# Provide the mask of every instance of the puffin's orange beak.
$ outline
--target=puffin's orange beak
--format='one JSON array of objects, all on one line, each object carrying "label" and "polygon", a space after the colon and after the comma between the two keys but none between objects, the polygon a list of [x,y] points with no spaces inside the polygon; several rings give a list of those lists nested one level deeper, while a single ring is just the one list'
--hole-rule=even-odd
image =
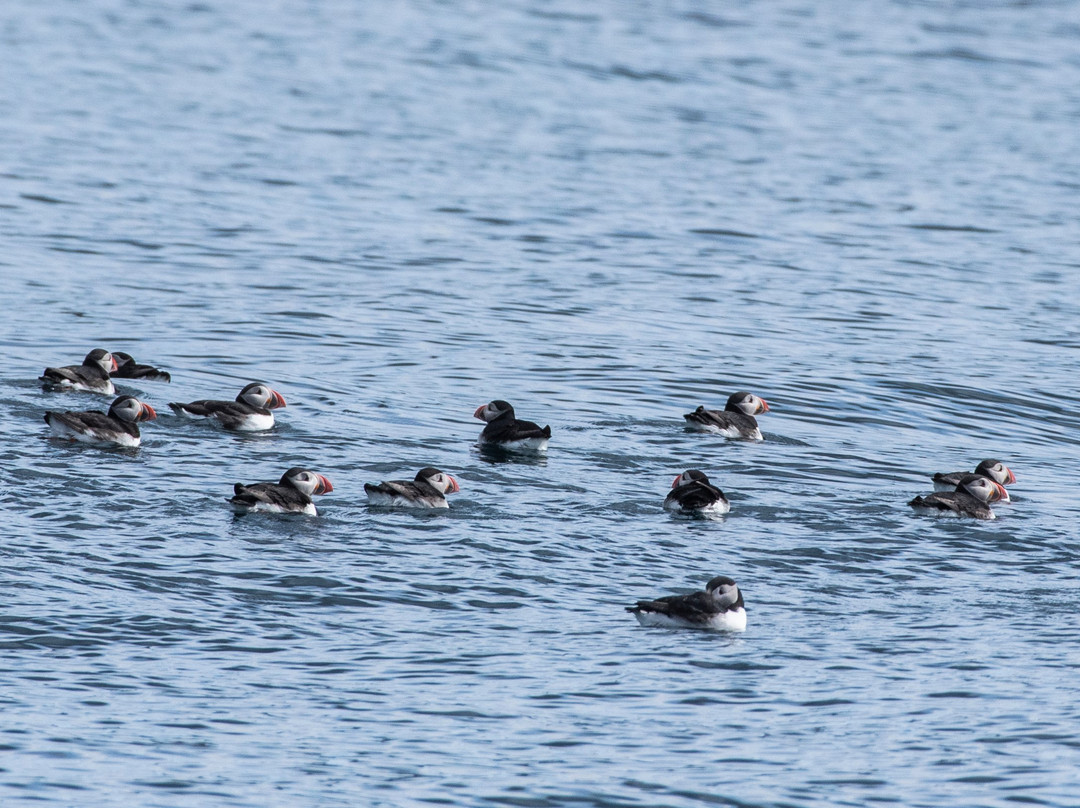
[{"label": "puffin's orange beak", "polygon": [[115,357],[110,355],[111,361],[111,369],[112,371],[116,371],[118,369],[118,365],[117,361]]},{"label": "puffin's orange beak", "polygon": [[482,405],[476,409],[474,413],[473,417],[481,420],[485,420],[482,414],[487,405]]},{"label": "puffin's orange beak", "polygon": [[276,391],[271,390],[271,400],[268,404],[268,409],[281,408],[286,407],[286,403],[282,395]]},{"label": "puffin's orange beak", "polygon": [[671,485],[671,488],[676,488],[679,484],[682,475],[677,475],[674,479]]},{"label": "puffin's orange beak", "polygon": [[334,490],[330,480],[323,475],[315,474],[319,481],[319,484],[314,493],[318,494],[322,494],[330,492]]},{"label": "puffin's orange beak", "polygon": [[758,411],[758,413],[771,411],[767,402],[763,399],[759,399],[761,402],[761,407]]},{"label": "puffin's orange beak", "polygon": [[1010,501],[1008,493],[1006,490],[1001,484],[991,481],[995,488],[995,493],[996,495],[991,498],[991,501],[997,501],[999,500]]},{"label": "puffin's orange beak", "polygon": [[157,412],[148,404],[140,402],[142,406],[142,409],[138,418],[139,421],[151,420],[157,418]]},{"label": "puffin's orange beak", "polygon": [[449,480],[450,486],[447,490],[447,493],[454,493],[460,491],[460,487],[458,483],[455,478],[449,475],[446,475],[447,479]]},{"label": "puffin's orange beak", "polygon": [[1016,481],[1016,477],[1012,470],[1007,467],[1006,469],[1008,473],[1008,484],[1014,484]]}]

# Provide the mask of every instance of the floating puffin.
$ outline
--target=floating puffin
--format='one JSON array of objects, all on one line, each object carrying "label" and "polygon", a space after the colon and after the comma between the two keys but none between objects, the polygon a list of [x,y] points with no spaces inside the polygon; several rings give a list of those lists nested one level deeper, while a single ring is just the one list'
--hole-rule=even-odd
[{"label": "floating puffin", "polygon": [[487,423],[479,438],[481,444],[500,448],[508,451],[535,452],[546,451],[551,435],[551,426],[540,427],[534,422],[516,419],[513,406],[503,400],[495,400],[476,409],[473,416]]},{"label": "floating puffin", "polygon": [[675,478],[670,491],[664,501],[664,509],[682,513],[724,514],[730,511],[730,504],[722,490],[711,484],[706,474],[699,470],[688,470]]},{"label": "floating puffin", "polygon": [[1007,486],[1016,482],[1015,474],[1001,461],[994,459],[985,459],[978,464],[973,472],[961,472],[937,473],[933,475],[935,491],[954,491],[962,478],[972,473],[986,477],[1003,486]]},{"label": "floating puffin", "polygon": [[412,481],[388,481],[377,484],[366,483],[364,489],[372,505],[383,506],[421,508],[447,508],[446,494],[460,492],[460,487],[455,478],[433,467],[426,467],[418,472]]},{"label": "floating puffin", "polygon": [[171,382],[171,375],[167,372],[149,365],[137,363],[131,355],[123,352],[115,351],[111,353],[116,362],[116,369],[111,372],[112,378],[153,380]]},{"label": "floating puffin", "polygon": [[70,412],[50,411],[43,416],[55,437],[91,444],[112,445],[128,448],[138,447],[142,441],[138,422],[154,419],[158,416],[152,407],[131,396],[124,395],[114,399],[107,413],[96,411]]},{"label": "floating puffin", "polygon": [[734,580],[725,576],[716,576],[707,583],[705,591],[699,591],[686,595],[676,595],[663,597],[653,600],[640,600],[635,606],[627,607],[627,611],[632,612],[643,627],[694,628],[733,631],[744,631],[746,627],[746,614],[742,593]]},{"label": "floating puffin", "polygon": [[704,406],[699,406],[695,411],[684,415],[689,427],[702,431],[717,433],[729,438],[762,441],[763,437],[754,416],[771,410],[766,401],[748,392],[742,391],[730,396],[723,411],[706,410]]},{"label": "floating puffin", "polygon": [[67,391],[81,391],[98,393],[106,395],[115,395],[115,388],[109,374],[118,366],[111,353],[102,349],[96,349],[88,353],[80,366],[49,367],[45,369],[40,379],[45,388]]},{"label": "floating puffin", "polygon": [[262,383],[254,382],[245,386],[233,401],[202,400],[186,403],[168,403],[174,412],[180,416],[192,418],[214,418],[228,429],[239,431],[259,431],[271,429],[274,424],[273,409],[286,407],[286,403],[281,394]]},{"label": "floating puffin", "polygon": [[238,483],[234,484],[234,496],[228,500],[238,512],[300,513],[315,516],[317,512],[311,496],[333,492],[333,486],[328,478],[315,472],[298,467],[294,467],[285,472],[278,483],[257,483],[249,485]]}]

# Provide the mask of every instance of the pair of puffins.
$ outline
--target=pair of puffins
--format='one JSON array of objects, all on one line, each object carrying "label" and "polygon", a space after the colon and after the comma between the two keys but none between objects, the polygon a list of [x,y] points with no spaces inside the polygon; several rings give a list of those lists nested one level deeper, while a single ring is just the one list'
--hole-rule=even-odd
[{"label": "pair of puffins", "polygon": [[907,504],[915,508],[987,520],[997,518],[990,506],[994,502],[1012,502],[1005,487],[1016,482],[1015,474],[1001,461],[994,459],[985,459],[978,464],[973,473],[967,472],[938,473],[932,476],[936,493],[925,496],[917,496]]},{"label": "pair of puffins", "polygon": [[48,387],[56,389],[91,392],[107,395],[115,395],[114,378],[159,380],[168,382],[172,379],[168,373],[151,366],[137,363],[131,355],[121,352],[110,352],[103,349],[95,349],[87,354],[80,365],[45,368],[40,380]]},{"label": "pair of puffins", "polygon": [[[108,444],[128,448],[136,447],[142,442],[138,423],[156,418],[157,414],[153,407],[131,396],[121,395],[112,402],[108,412],[92,411],[49,411],[43,417],[55,437],[86,443]],[[116,392],[112,378],[155,378],[169,381],[169,374],[146,365],[140,365],[128,354],[120,352],[111,353],[103,349],[96,349],[89,352],[80,365],[45,368],[40,380],[46,388],[67,391],[81,391],[112,395]]]},{"label": "pair of puffins", "polygon": [[[473,416],[487,423],[480,436],[480,444],[509,450],[528,451],[545,451],[551,436],[550,426],[540,427],[534,422],[516,419],[513,407],[505,400],[495,400],[476,409]],[[690,428],[719,434],[731,438],[761,441],[763,437],[758,426],[755,416],[770,410],[766,401],[748,392],[742,391],[730,396],[723,411],[707,410],[702,406],[684,416]]]},{"label": "pair of puffins", "polygon": [[[479,440],[481,445],[513,452],[545,452],[551,436],[550,426],[540,427],[533,422],[517,419],[513,407],[505,400],[495,400],[477,408],[473,415],[486,423]],[[366,483],[364,487],[370,503],[377,506],[427,508],[447,508],[446,495],[460,491],[460,486],[455,478],[433,467],[420,469],[413,481],[389,481],[376,484]]]},{"label": "pair of puffins", "polygon": [[[312,497],[334,491],[333,485],[327,477],[314,471],[297,467],[287,470],[277,483],[234,484],[234,496],[228,499],[238,513],[260,512],[317,515]],[[386,481],[376,484],[366,483],[364,487],[370,503],[377,506],[424,508],[447,508],[446,495],[460,491],[460,486],[455,478],[433,467],[427,467],[420,470],[411,481],[400,480]]]}]

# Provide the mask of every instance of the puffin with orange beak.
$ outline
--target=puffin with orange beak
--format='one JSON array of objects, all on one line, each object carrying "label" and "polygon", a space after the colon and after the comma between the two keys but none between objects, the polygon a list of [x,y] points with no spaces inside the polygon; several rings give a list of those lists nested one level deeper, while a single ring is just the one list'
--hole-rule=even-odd
[{"label": "puffin with orange beak", "polygon": [[[985,459],[976,466],[974,474],[986,477],[1003,486],[1007,486],[1016,483],[1016,477],[1010,468],[1000,461],[993,459]],[[935,491],[953,491],[963,477],[973,472],[960,472],[942,473],[933,474],[933,479]],[[1007,498],[1003,501],[1012,501]]]},{"label": "puffin with orange beak", "polygon": [[152,407],[131,396],[124,395],[115,399],[106,414],[99,411],[68,412],[50,411],[45,414],[44,419],[49,426],[54,437],[85,443],[133,448],[140,446],[141,438],[138,422],[154,419],[158,416]]},{"label": "puffin with orange beak", "polygon": [[315,516],[317,512],[311,496],[333,492],[333,486],[327,477],[306,469],[295,467],[285,472],[278,483],[259,483],[248,485],[238,483],[234,484],[234,496],[228,500],[239,514],[257,511],[275,513],[298,513]]},{"label": "puffin with orange beak", "polygon": [[540,427],[534,422],[516,419],[513,406],[503,400],[495,400],[478,407],[474,413],[474,417],[487,423],[479,438],[480,444],[509,451],[522,452],[539,452],[546,451],[551,435],[551,426]]},{"label": "puffin with orange beak", "polygon": [[262,383],[254,382],[244,387],[234,401],[202,400],[186,403],[168,403],[177,415],[190,418],[214,418],[227,429],[239,431],[259,431],[271,429],[274,424],[273,409],[283,408],[287,405],[281,394]]},{"label": "puffin with orange beak", "polygon": [[426,467],[418,472],[413,481],[388,481],[377,484],[366,483],[364,488],[371,505],[381,506],[423,508],[448,508],[446,494],[460,492],[460,487],[455,478],[433,467]]},{"label": "puffin with orange beak", "polygon": [[953,492],[931,494],[925,497],[917,496],[907,504],[913,507],[987,520],[997,518],[990,506],[991,502],[1008,501],[1008,493],[1001,484],[980,475],[970,474],[963,477]]},{"label": "puffin with orange beak", "polygon": [[723,411],[707,410],[701,405],[695,411],[684,415],[688,428],[720,434],[727,438],[762,441],[763,437],[754,416],[771,410],[766,401],[748,392],[740,391],[730,396]]}]

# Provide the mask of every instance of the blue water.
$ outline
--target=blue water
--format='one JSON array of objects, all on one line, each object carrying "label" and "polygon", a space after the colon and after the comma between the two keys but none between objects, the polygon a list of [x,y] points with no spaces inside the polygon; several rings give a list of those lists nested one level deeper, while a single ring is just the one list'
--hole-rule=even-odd
[{"label": "blue water", "polygon": [[[79,806],[780,806],[1074,806],[1080,803],[1080,544],[1074,480],[1080,448],[1079,5],[1075,2],[562,3],[66,0],[10,0],[0,6],[0,400],[0,592],[0,804]],[[102,346],[170,370],[174,382],[124,385],[160,411],[136,452],[67,445],[48,439],[43,411],[107,405],[95,396],[42,392],[36,376]],[[744,635],[641,629],[623,607],[641,598],[696,589],[718,573],[735,577],[746,597],[749,625]],[[1019,477],[992,523],[918,515],[905,505],[937,471],[972,467],[983,457],[1001,457]],[[235,517],[225,503],[233,483],[275,479],[292,465],[310,466],[334,481],[317,518]],[[254,379],[269,381],[289,402],[272,433],[239,435],[171,418],[166,402],[229,397]],[[479,453],[474,408],[496,397],[554,431],[547,458],[509,461]],[[439,515],[368,509],[362,483],[410,476],[427,464],[455,475],[463,489]],[[680,414],[747,389],[769,400],[760,445],[686,432]],[[705,469],[733,503],[724,520],[680,520],[660,508],[671,479],[686,468]]]}]

